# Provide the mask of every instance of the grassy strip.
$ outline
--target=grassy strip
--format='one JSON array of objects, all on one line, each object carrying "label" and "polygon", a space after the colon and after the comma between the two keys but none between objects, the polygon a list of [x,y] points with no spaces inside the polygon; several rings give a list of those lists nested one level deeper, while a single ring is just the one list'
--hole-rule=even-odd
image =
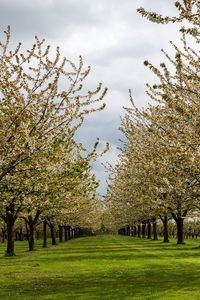
[{"label": "grassy strip", "polygon": [[200,241],[187,240],[186,245],[177,246],[174,241],[168,244],[164,244],[160,241],[151,241],[144,239],[116,236],[97,236],[77,239],[44,249],[38,243],[38,250],[31,253],[27,251],[27,242],[16,242],[16,257],[3,257],[5,245],[0,244],[0,299],[7,300],[45,300],[57,299],[62,300],[100,300],[159,299],[178,299],[185,300],[200,299],[200,248],[198,248]]}]

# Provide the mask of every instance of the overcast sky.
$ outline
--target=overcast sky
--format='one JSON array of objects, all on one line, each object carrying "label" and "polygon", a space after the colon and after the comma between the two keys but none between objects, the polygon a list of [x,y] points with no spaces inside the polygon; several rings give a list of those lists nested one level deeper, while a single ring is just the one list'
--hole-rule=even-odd
[{"label": "overcast sky", "polygon": [[100,194],[104,193],[106,189],[106,177],[104,169],[100,162],[108,162],[115,164],[118,152],[117,148],[120,144],[118,140],[121,136],[118,130],[120,123],[120,117],[123,113],[123,106],[129,106],[128,89],[131,88],[138,106],[146,106],[149,100],[145,93],[145,83],[154,82],[155,78],[142,63],[146,59],[157,65],[164,59],[159,49],[163,48],[171,53],[169,40],[177,41],[179,34],[174,25],[164,26],[150,23],[136,12],[136,8],[142,6],[147,9],[170,15],[174,13],[173,0],[48,0],[0,0],[0,22],[1,36],[7,25],[11,25],[13,41],[20,41],[26,45],[32,45],[35,35],[46,39],[47,43],[53,45],[59,45],[63,54],[77,63],[78,56],[82,55],[86,65],[93,67],[90,75],[89,84],[95,88],[100,81],[109,89],[106,99],[107,106],[105,110],[88,118],[78,135],[80,141],[87,147],[95,142],[96,137],[100,138],[102,144],[108,141],[110,145],[110,151],[94,167],[94,172],[101,181]]}]

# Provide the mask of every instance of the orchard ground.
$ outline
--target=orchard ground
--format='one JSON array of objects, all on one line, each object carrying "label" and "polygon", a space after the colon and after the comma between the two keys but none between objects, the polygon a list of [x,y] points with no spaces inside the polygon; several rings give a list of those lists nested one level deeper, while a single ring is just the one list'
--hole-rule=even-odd
[{"label": "orchard ground", "polygon": [[5,245],[0,244],[0,299],[7,300],[49,300],[53,299],[60,300],[100,300],[159,299],[178,299],[185,300],[200,299],[200,240],[187,240],[185,245],[176,245],[174,240],[168,244],[164,244],[161,240],[157,241],[120,236],[98,236],[81,238],[43,249],[40,241],[37,245],[37,250],[33,252],[27,252],[27,242],[16,242],[16,250],[17,256],[13,257],[4,257]]}]

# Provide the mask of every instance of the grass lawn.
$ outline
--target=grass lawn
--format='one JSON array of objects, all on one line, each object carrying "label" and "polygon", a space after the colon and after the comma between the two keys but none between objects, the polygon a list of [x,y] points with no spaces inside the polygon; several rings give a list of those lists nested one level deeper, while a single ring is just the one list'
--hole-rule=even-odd
[{"label": "grass lawn", "polygon": [[99,236],[82,238],[60,244],[57,246],[50,246],[46,249],[42,249],[40,244],[37,245],[37,250],[31,253],[27,251],[27,242],[16,242],[16,248],[17,256],[13,257],[4,257],[5,245],[0,244],[0,299],[5,300],[49,300],[53,299],[60,300],[100,300],[159,299],[178,299],[185,300],[200,299],[200,247],[200,240],[194,241],[188,240],[185,245],[177,246],[174,241],[168,244],[164,244],[160,241],[151,241],[144,239],[116,236]]}]

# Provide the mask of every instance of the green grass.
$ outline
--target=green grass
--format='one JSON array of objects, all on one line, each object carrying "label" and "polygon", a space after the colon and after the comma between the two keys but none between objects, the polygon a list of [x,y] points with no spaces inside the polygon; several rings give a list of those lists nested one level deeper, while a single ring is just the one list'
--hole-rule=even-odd
[{"label": "green grass", "polygon": [[174,241],[166,245],[159,241],[153,241],[128,237],[112,236],[99,236],[76,239],[56,246],[43,249],[38,245],[37,250],[31,253],[27,251],[27,242],[16,242],[16,248],[17,256],[13,257],[4,257],[5,245],[0,244],[0,299],[5,300],[49,300],[53,299],[60,300],[101,300],[158,299],[178,299],[185,300],[200,299],[200,248],[198,248],[200,241],[187,241],[185,245],[177,246]]}]

